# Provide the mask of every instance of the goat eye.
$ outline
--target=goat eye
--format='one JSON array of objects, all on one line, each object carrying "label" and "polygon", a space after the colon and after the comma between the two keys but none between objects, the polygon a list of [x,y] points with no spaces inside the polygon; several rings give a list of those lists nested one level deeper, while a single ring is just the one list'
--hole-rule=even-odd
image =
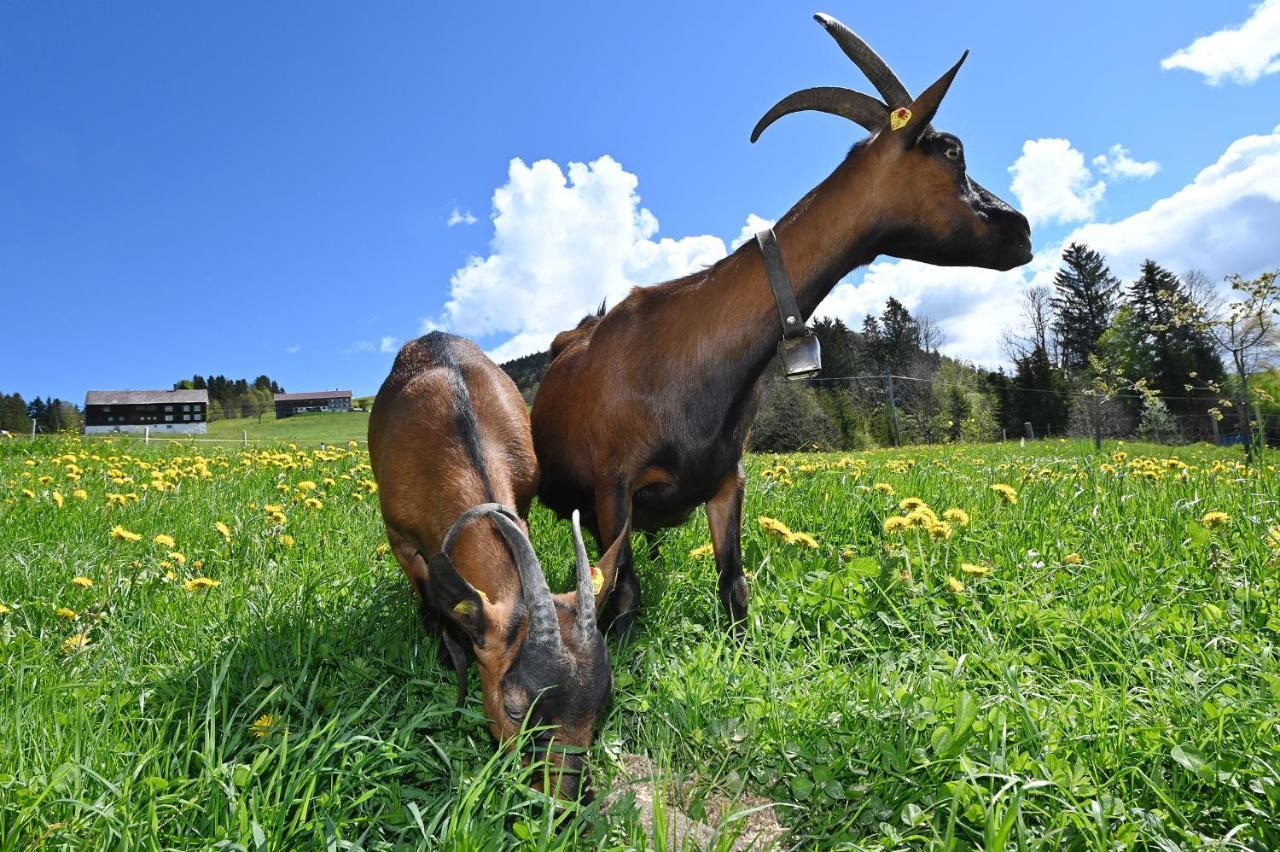
[{"label": "goat eye", "polygon": [[509,704],[504,704],[504,711],[509,718],[518,723],[523,721],[525,715],[523,711]]},{"label": "goat eye", "polygon": [[956,147],[950,147],[945,152],[946,157],[954,162],[958,162],[961,158],[962,154],[960,148]]}]

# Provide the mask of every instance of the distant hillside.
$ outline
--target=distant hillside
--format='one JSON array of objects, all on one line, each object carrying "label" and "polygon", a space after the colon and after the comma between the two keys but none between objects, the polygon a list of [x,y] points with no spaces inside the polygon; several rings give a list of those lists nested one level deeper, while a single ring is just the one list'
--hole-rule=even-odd
[{"label": "distant hillside", "polygon": [[545,350],[505,362],[499,366],[513,379],[525,400],[531,403],[544,374],[551,361],[550,350]]}]

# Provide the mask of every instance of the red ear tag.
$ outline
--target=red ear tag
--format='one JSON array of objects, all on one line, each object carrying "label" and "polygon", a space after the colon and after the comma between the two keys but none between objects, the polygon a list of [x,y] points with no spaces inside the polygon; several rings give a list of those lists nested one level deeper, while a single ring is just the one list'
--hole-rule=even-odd
[{"label": "red ear tag", "polygon": [[901,107],[892,112],[890,118],[890,126],[891,130],[896,131],[906,126],[910,121],[912,114],[909,108]]}]

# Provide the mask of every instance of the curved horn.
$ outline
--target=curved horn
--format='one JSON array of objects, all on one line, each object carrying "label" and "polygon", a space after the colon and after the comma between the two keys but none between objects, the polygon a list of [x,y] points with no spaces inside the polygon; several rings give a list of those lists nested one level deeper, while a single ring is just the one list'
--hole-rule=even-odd
[{"label": "curved horn", "polygon": [[577,627],[581,636],[589,636],[596,628],[595,592],[592,574],[580,526],[580,512],[574,509],[571,520],[575,552],[577,587],[577,604],[578,608]]},{"label": "curved horn", "polygon": [[446,533],[441,546],[441,552],[447,555],[451,553],[453,545],[462,529],[478,517],[491,514],[503,514],[511,518],[515,517],[510,509],[497,503],[484,503],[473,507],[462,513],[454,522]]},{"label": "curved horn", "polygon": [[561,641],[559,623],[549,587],[528,537],[509,516],[509,512],[505,508],[502,512],[494,513],[492,519],[512,551],[520,577],[523,598],[529,617],[527,642],[554,648],[560,647]]},{"label": "curved horn", "polygon": [[839,87],[815,87],[795,92],[775,104],[758,122],[752,132],[751,142],[755,142],[767,127],[782,116],[800,111],[813,110],[839,116],[855,122],[873,134],[883,128],[888,116],[889,108],[877,99],[857,91]]},{"label": "curved horn", "polygon": [[817,13],[814,17],[834,39],[843,51],[869,79],[891,108],[910,106],[913,99],[906,88],[886,63],[872,48],[847,26],[833,17],[824,13]]}]

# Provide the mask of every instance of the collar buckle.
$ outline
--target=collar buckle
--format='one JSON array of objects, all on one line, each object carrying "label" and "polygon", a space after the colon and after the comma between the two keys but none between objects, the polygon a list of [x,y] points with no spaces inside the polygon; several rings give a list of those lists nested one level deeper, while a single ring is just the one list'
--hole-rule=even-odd
[{"label": "collar buckle", "polygon": [[797,381],[813,378],[821,372],[821,355],[819,340],[806,326],[798,305],[786,266],[772,228],[766,228],[756,234],[756,240],[761,250],[767,275],[783,328],[783,338],[777,347],[788,380]]}]

